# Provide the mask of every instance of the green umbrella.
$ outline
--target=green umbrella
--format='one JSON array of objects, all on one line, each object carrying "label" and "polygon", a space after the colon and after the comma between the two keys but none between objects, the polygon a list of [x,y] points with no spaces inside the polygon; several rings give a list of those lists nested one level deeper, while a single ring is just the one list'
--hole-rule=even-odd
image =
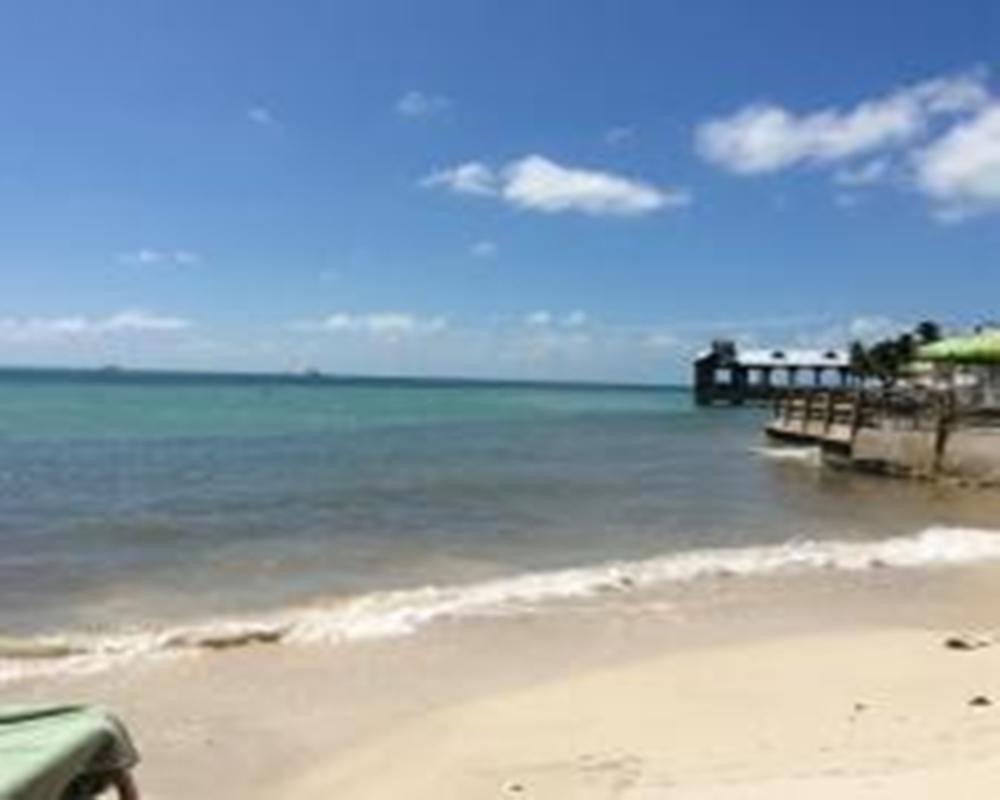
[{"label": "green umbrella", "polygon": [[917,356],[919,360],[938,362],[965,364],[1000,364],[1000,331],[995,331],[974,335],[948,338],[919,348]]}]

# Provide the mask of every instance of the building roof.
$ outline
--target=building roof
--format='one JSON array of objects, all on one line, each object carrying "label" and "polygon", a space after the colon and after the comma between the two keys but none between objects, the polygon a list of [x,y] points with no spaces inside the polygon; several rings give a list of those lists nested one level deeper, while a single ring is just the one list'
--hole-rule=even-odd
[{"label": "building roof", "polygon": [[779,349],[759,349],[738,351],[737,358],[739,364],[744,366],[765,367],[797,366],[804,367],[848,367],[850,361],[848,352],[832,349],[828,350],[797,349],[789,350]]},{"label": "building roof", "polygon": [[[736,349],[733,358],[720,358],[720,366],[738,366],[754,368],[785,368],[789,367],[808,368],[847,368],[850,364],[850,357],[847,351],[835,349],[808,349],[761,348],[757,349]],[[715,351],[710,350],[699,353],[698,360],[718,355]]]}]

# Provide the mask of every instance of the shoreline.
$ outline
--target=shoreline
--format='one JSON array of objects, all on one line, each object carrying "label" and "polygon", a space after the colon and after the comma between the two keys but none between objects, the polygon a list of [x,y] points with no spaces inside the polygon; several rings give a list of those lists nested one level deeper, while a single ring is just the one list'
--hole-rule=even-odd
[{"label": "shoreline", "polygon": [[[558,604],[542,614],[442,621],[407,637],[339,646],[262,644],[230,651],[182,653],[96,674],[32,680],[0,689],[0,702],[76,700],[104,703],[119,712],[133,731],[144,756],[139,780],[148,798],[216,796],[262,800],[283,797],[504,797],[506,789],[525,797],[654,797],[669,780],[671,797],[749,798],[764,781],[775,797],[822,796],[822,781],[837,779],[841,797],[879,797],[849,782],[913,780],[912,768],[948,770],[919,731],[931,726],[961,767],[968,752],[987,750],[1000,742],[1000,710],[967,706],[974,693],[1000,698],[1000,644],[970,652],[949,651],[942,642],[954,632],[990,633],[999,626],[994,610],[1000,597],[1000,565],[994,562],[962,567],[841,573],[825,571],[784,577],[721,578]],[[844,749],[832,733],[866,729],[865,750]],[[804,796],[779,792],[782,780],[800,788],[803,775],[814,782]],[[863,728],[848,721],[857,702],[866,704]],[[763,720],[769,733],[758,747],[752,739]],[[885,759],[873,764],[863,755],[874,747]],[[709,759],[723,744],[732,757]]]},{"label": "shoreline", "polygon": [[793,581],[805,575],[826,573],[859,574],[886,569],[908,570],[1000,562],[1000,530],[930,526],[914,534],[869,541],[833,540],[802,540],[771,544],[684,550],[637,560],[615,560],[585,565],[501,575],[467,583],[433,584],[315,600],[312,604],[252,613],[213,616],[185,621],[150,623],[140,628],[127,625],[106,631],[80,630],[16,636],[0,634],[0,685],[38,675],[105,670],[144,657],[153,658],[178,651],[217,651],[258,645],[309,644],[345,645],[371,640],[413,635],[442,621],[540,613],[565,603],[597,601],[610,595],[627,595],[637,592],[669,592],[726,579],[746,581]]}]

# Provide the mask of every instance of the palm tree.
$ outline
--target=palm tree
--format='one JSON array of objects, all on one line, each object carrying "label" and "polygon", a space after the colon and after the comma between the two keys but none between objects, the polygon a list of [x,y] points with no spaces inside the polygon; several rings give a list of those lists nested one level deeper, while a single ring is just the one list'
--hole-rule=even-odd
[{"label": "palm tree", "polygon": [[884,339],[867,347],[860,342],[855,342],[851,345],[850,358],[851,371],[863,378],[877,377],[885,387],[892,387],[898,380],[904,366],[916,358],[921,345],[940,340],[942,336],[941,326],[932,321],[923,321],[910,333],[905,333],[895,338]]},{"label": "palm tree", "polygon": [[871,365],[867,350],[861,342],[856,340],[852,342],[850,347],[849,362],[850,368],[853,373],[863,379],[869,377],[872,372]]},{"label": "palm tree", "polygon": [[942,336],[941,326],[937,323],[929,320],[926,320],[919,323],[915,328],[915,332],[921,344],[929,344],[941,340]]}]

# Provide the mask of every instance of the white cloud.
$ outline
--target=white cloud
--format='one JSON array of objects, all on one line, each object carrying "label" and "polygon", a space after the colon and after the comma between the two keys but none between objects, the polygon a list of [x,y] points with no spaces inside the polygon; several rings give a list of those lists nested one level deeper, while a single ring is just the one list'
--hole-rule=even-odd
[{"label": "white cloud", "polygon": [[910,92],[917,101],[923,103],[932,114],[946,113],[957,113],[975,111],[982,108],[991,102],[991,94],[987,86],[988,72],[983,68],[978,68],[962,74],[943,77],[926,81],[911,88]]},{"label": "white cloud", "polygon": [[391,313],[372,314],[365,318],[364,323],[369,330],[378,335],[396,335],[416,333],[435,333],[444,330],[447,326],[447,319],[441,315],[428,318],[422,318],[407,314]]},{"label": "white cloud", "polygon": [[137,250],[119,254],[118,259],[125,263],[143,266],[153,266],[157,265],[170,266],[189,266],[201,263],[204,259],[201,254],[190,250],[181,249],[175,250],[165,250],[145,247]]},{"label": "white cloud", "polygon": [[448,111],[453,107],[453,102],[449,97],[412,90],[400,97],[395,104],[395,109],[398,114],[411,118],[427,118],[439,115]]},{"label": "white cloud", "polygon": [[472,256],[482,259],[487,259],[495,257],[499,251],[499,247],[497,243],[491,240],[481,240],[476,242],[471,246],[469,251]]},{"label": "white cloud", "polygon": [[646,183],[605,172],[566,167],[538,155],[531,155],[507,165],[503,171],[504,185],[502,195],[508,203],[517,207],[549,213],[568,211],[577,211],[592,215],[608,215],[629,216],[645,214],[668,206],[686,205],[689,201],[687,193],[677,190],[663,190]]},{"label": "white cloud", "polygon": [[905,324],[886,316],[879,315],[859,316],[849,321],[846,326],[846,338],[853,340],[860,340],[864,342],[871,342],[899,335],[912,326]]},{"label": "white cloud", "polygon": [[188,330],[194,326],[190,320],[178,317],[158,315],[141,310],[126,310],[104,317],[90,317],[79,315],[58,317],[0,318],[0,339],[13,342],[31,342],[100,337],[111,335],[135,333],[173,333]]},{"label": "white cloud", "polygon": [[654,332],[646,335],[642,340],[643,346],[650,349],[660,351],[673,349],[682,345],[682,341],[676,336],[670,333],[658,332]]},{"label": "white cloud", "polygon": [[940,205],[938,212],[940,218],[947,220],[958,219],[981,210],[1000,209],[1000,103],[996,103],[984,110],[974,118],[956,126],[930,145],[914,154],[914,162],[917,186]]},{"label": "white cloud", "polygon": [[423,179],[420,184],[426,187],[443,186],[459,193],[498,197],[512,207],[545,213],[578,212],[595,216],[638,216],[669,207],[683,206],[690,203],[690,194],[685,190],[660,188],[647,183],[608,172],[564,166],[539,155],[530,155],[510,162],[498,172],[479,161],[467,162],[456,167],[435,172]]},{"label": "white cloud", "polygon": [[543,310],[527,313],[524,318],[524,324],[529,327],[545,327],[551,324],[553,320],[553,316],[551,312]]},{"label": "white cloud", "polygon": [[748,174],[772,172],[798,165],[812,163],[827,164],[910,143],[927,133],[933,119],[940,116],[968,114],[990,102],[985,73],[976,71],[966,74],[935,79],[901,89],[880,98],[865,101],[847,110],[831,108],[800,114],[771,103],[752,104],[731,115],[707,121],[697,127],[695,139],[697,151],[704,159],[737,173]]},{"label": "white cloud", "polygon": [[794,315],[779,315],[750,318],[706,318],[676,322],[671,325],[671,330],[678,330],[697,335],[703,338],[707,333],[715,338],[733,335],[732,331],[738,328],[749,328],[767,330],[788,330],[828,322],[830,318],[826,315],[810,314],[798,314]]},{"label": "white cloud", "polygon": [[836,206],[843,209],[849,209],[857,207],[861,202],[861,198],[857,194],[849,192],[838,192],[833,196],[833,201]]},{"label": "white cloud", "polygon": [[365,334],[373,338],[392,343],[408,338],[437,334],[448,329],[448,319],[441,315],[425,317],[403,312],[387,311],[364,314],[355,314],[343,312],[332,313],[318,320],[294,322],[289,326],[296,330],[310,332],[343,333]]},{"label": "white cloud", "polygon": [[304,322],[295,324],[296,327],[306,330],[323,330],[333,332],[346,331],[356,329],[358,324],[355,320],[354,316],[344,313],[333,313],[318,321],[314,322]]},{"label": "white cloud", "polygon": [[173,251],[173,258],[175,263],[183,265],[190,265],[200,263],[203,261],[202,256],[198,253],[191,251],[183,250]]},{"label": "white cloud", "polygon": [[913,323],[905,323],[883,314],[870,314],[826,323],[819,325],[808,325],[785,332],[780,339],[762,335],[763,331],[757,331],[758,337],[772,345],[780,345],[807,348],[847,348],[851,342],[860,341],[868,345],[883,339],[895,337],[913,328]]},{"label": "white cloud", "polygon": [[539,364],[563,359],[584,360],[589,357],[597,344],[589,333],[583,332],[572,332],[550,329],[536,329],[523,337],[512,340],[508,355],[525,362]]},{"label": "white cloud", "polygon": [[[921,193],[932,202],[934,218],[944,222],[956,222],[981,213],[1000,210],[1000,97],[990,92],[987,72],[982,69],[953,76],[948,76],[905,87],[880,98],[867,100],[847,110],[827,109],[799,115],[774,104],[750,105],[730,116],[707,121],[696,128],[696,148],[704,159],[740,174],[768,173],[801,165],[836,167],[832,179],[840,186],[860,187],[886,182]],[[834,202],[844,206],[844,199],[835,197]]]},{"label": "white cloud", "polygon": [[838,185],[856,187],[869,185],[879,182],[887,176],[891,167],[890,158],[880,157],[863,163],[857,166],[848,166],[837,171],[834,175],[834,180]]},{"label": "white cloud", "polygon": [[636,325],[595,321],[590,314],[578,309],[565,313],[542,310],[532,312],[508,325],[501,325],[494,333],[494,347],[498,348],[497,361],[510,365],[524,375],[547,378],[581,378],[598,375],[611,380],[648,380],[659,382],[680,377],[687,378],[689,367],[683,356],[687,340],[660,326],[641,324]]},{"label": "white cloud", "polygon": [[488,166],[478,161],[470,161],[451,168],[435,171],[421,180],[420,185],[426,187],[445,187],[457,193],[487,196],[497,194],[496,176]]},{"label": "white cloud", "polygon": [[868,108],[844,118],[834,111],[825,111],[799,118],[784,109],[773,105],[753,105],[729,117],[710,121],[700,126],[696,136],[696,146],[700,155],[707,160],[735,172],[747,174],[777,171],[807,161],[830,161],[865,152],[912,136],[915,131],[916,119],[903,107]]},{"label": "white cloud", "polygon": [[254,124],[266,127],[273,126],[278,124],[278,120],[270,109],[262,106],[255,106],[248,109],[246,113],[247,119]]},{"label": "white cloud", "polygon": [[589,316],[585,311],[578,309],[562,315],[557,314],[548,310],[539,310],[528,313],[522,318],[522,324],[529,328],[538,328],[559,327],[569,329],[580,329],[589,325],[591,320]]},{"label": "white cloud", "polygon": [[186,330],[192,327],[192,322],[187,319],[176,317],[158,315],[141,310],[127,310],[94,322],[94,330],[99,333],[138,332],[168,332]]}]

